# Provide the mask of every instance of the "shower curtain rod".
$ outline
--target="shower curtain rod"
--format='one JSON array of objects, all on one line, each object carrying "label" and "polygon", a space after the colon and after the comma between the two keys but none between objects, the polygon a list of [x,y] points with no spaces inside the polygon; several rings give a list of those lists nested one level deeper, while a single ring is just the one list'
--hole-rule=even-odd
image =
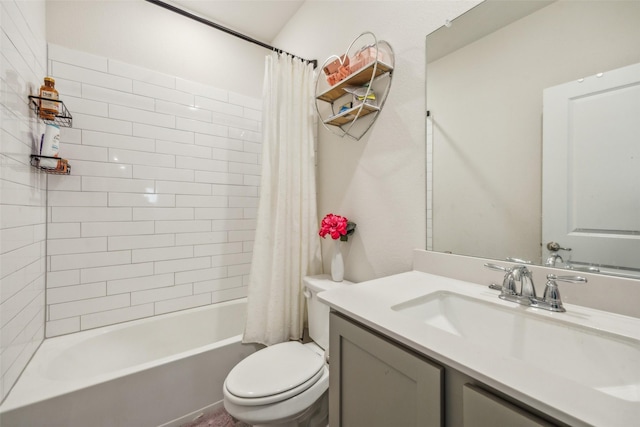
[{"label": "shower curtain rod", "polygon": [[172,5],[159,0],[146,0],[146,1],[194,20],[234,36],[278,53],[284,53],[300,59],[308,63],[312,63],[315,69],[317,66],[317,60],[309,60],[290,53],[267,44],[241,33],[218,24],[191,13]]}]

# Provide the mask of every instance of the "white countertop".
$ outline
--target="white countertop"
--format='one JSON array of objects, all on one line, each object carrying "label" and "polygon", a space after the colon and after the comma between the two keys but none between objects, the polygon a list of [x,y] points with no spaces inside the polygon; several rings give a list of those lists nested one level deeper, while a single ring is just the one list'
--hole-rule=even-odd
[{"label": "white countertop", "polygon": [[[437,291],[450,291],[498,304],[517,310],[529,311],[537,315],[573,323],[624,336],[640,344],[640,319],[572,305],[565,303],[567,313],[553,313],[500,300],[497,292],[485,286],[417,271],[412,271],[320,293],[318,298],[335,310],[421,353],[474,378],[569,425],[624,426],[638,425],[640,418],[640,398],[635,401],[620,399],[588,387],[528,365],[522,361],[473,344],[460,337],[409,317],[390,308],[395,305]],[[549,362],[559,355],[549,348]],[[612,363],[603,359],[601,363]]]}]

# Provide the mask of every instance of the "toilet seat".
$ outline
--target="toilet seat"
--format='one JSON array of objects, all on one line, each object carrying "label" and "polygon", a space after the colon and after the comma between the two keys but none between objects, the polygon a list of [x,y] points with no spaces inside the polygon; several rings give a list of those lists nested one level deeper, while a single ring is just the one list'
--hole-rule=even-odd
[{"label": "toilet seat", "polygon": [[224,387],[224,405],[227,411],[235,418],[251,425],[265,425],[274,424],[279,425],[296,419],[311,410],[317,404],[321,405],[324,400],[328,398],[329,372],[328,367],[324,367],[322,376],[319,380],[306,390],[290,398],[271,404],[251,406],[236,404],[230,401],[229,397],[229,393]]},{"label": "toilet seat", "polygon": [[326,368],[323,355],[298,342],[287,342],[270,346],[251,355],[240,362],[228,375],[224,385],[226,397],[235,404],[245,406],[254,406],[271,404],[285,400],[304,392],[321,378]]}]

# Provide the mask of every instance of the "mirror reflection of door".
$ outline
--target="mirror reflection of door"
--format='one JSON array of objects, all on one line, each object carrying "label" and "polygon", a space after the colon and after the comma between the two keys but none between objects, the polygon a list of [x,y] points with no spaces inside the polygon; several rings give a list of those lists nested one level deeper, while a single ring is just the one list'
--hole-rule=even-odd
[{"label": "mirror reflection of door", "polygon": [[595,264],[604,270],[620,268],[620,273],[627,269],[638,271],[640,264],[640,63],[545,89],[543,97],[543,243],[556,242],[561,246],[572,250],[558,252],[564,259],[564,265],[579,268]]}]

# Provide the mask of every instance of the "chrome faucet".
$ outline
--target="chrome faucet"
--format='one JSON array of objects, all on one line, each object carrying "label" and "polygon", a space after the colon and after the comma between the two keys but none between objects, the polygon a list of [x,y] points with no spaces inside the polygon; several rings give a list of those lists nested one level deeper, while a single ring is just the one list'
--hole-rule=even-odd
[{"label": "chrome faucet", "polygon": [[[508,268],[496,264],[488,263],[484,267],[505,272],[502,286],[500,289],[501,291],[500,298],[517,302],[520,299],[536,298],[536,294],[531,273],[525,265],[518,265]],[[520,285],[520,291],[517,290],[516,285],[519,281]],[[493,288],[497,288],[495,285]]]},{"label": "chrome faucet", "polygon": [[[560,293],[556,281],[576,283],[587,283],[587,279],[579,276],[557,276],[553,274],[548,274],[544,294],[542,298],[537,297],[531,273],[525,265],[518,265],[511,267],[505,267],[487,262],[484,267],[505,272],[502,287],[494,284],[488,286],[492,289],[497,289],[501,290],[499,298],[523,305],[540,308],[551,311],[558,312],[565,312],[560,296]],[[520,282],[520,291],[518,292],[516,288],[516,282]]]},{"label": "chrome faucet", "polygon": [[551,254],[547,258],[544,265],[546,266],[555,267],[557,261],[558,262],[563,263],[564,261],[562,257],[556,252],[555,252]]},{"label": "chrome faucet", "polygon": [[530,271],[524,266],[520,266],[513,271],[516,276],[516,280],[519,280],[521,283],[521,289],[520,294],[524,297],[537,298],[532,276]]}]

